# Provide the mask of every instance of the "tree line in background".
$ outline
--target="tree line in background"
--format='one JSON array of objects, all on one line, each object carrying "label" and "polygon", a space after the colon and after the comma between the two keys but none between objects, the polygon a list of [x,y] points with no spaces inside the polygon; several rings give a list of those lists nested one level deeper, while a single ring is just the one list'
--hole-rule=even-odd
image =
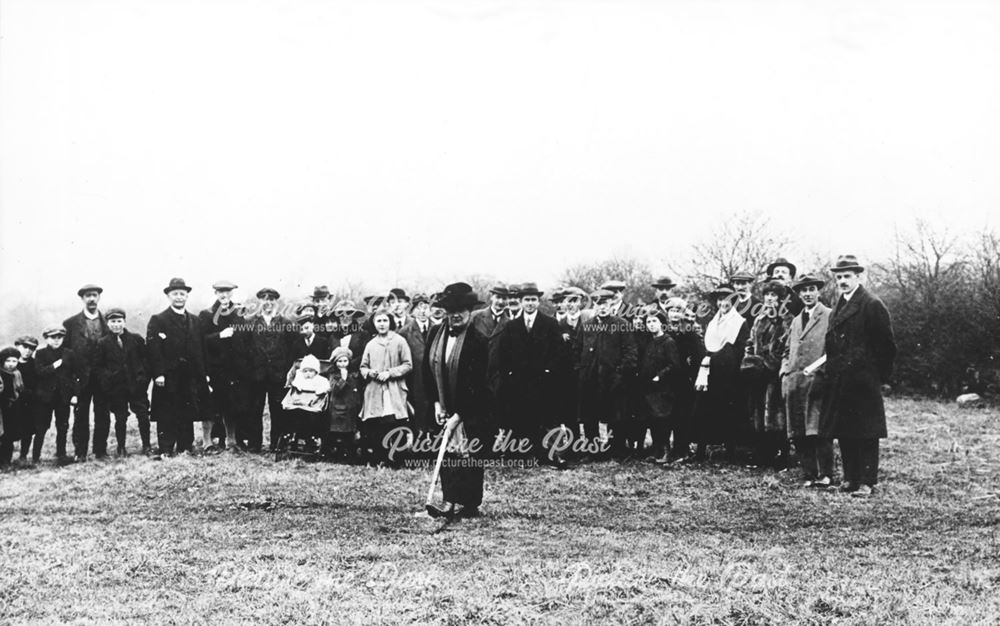
[{"label": "tree line in background", "polygon": [[[881,297],[891,312],[899,353],[893,384],[897,392],[950,397],[968,391],[991,395],[1000,394],[1000,235],[989,230],[970,237],[933,229],[925,222],[916,222],[911,229],[895,232],[884,258],[866,259],[866,286]],[[694,300],[739,270],[754,272],[763,280],[766,266],[777,257],[786,257],[797,265],[799,273],[812,272],[829,281],[822,297],[830,306],[835,302],[836,291],[828,268],[837,254],[855,252],[843,249],[826,254],[804,250],[761,212],[737,212],[709,237],[690,244],[686,260],[665,262],[655,268],[647,262],[625,254],[567,268],[560,276],[559,285],[579,287],[589,292],[610,278],[627,283],[626,299],[629,304],[650,303],[655,298],[651,284],[656,276],[667,274],[678,283],[678,293]],[[11,343],[17,334],[39,334],[42,325],[61,320],[75,312],[79,304],[71,298],[57,311],[26,302],[12,303],[0,323],[1,340]],[[157,290],[151,289],[151,295],[135,302],[101,302],[109,306],[123,306],[129,311],[128,328],[143,334],[149,316],[167,307]],[[336,299],[349,299],[360,305],[363,297],[376,292],[361,282],[344,282],[340,286],[330,285]],[[447,278],[466,280],[483,298],[495,281],[517,279],[479,274]],[[411,293],[433,291],[441,285],[403,284],[396,285]],[[298,299],[310,295],[305,292],[285,295]],[[257,287],[242,290],[248,298]]]}]

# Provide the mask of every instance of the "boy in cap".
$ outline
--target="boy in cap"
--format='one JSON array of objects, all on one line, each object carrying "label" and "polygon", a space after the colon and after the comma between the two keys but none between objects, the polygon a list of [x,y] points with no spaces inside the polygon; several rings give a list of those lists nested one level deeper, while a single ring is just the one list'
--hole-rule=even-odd
[{"label": "boy in cap", "polygon": [[[63,325],[66,331],[65,346],[77,356],[80,369],[80,387],[78,391],[79,400],[75,408],[73,424],[73,442],[77,461],[85,461],[87,457],[88,441],[90,437],[90,410],[92,400],[94,408],[94,447],[100,447],[100,433],[104,434],[105,442],[110,425],[110,413],[102,398],[98,397],[97,381],[92,375],[92,370],[96,356],[98,341],[108,333],[106,320],[98,307],[103,289],[96,284],[87,284],[78,289],[78,295],[85,306],[81,312],[64,320]],[[100,450],[94,449],[95,454]]]},{"label": "boy in cap", "polygon": [[[120,458],[126,456],[126,443],[127,421],[130,409],[136,415],[142,446],[142,454],[151,454],[148,388],[150,383],[145,342],[142,337],[125,329],[126,312],[119,308],[112,308],[105,314],[110,333],[99,341],[94,370],[103,399],[115,417],[116,455]],[[95,457],[104,457],[108,433],[99,433],[95,426]]]},{"label": "boy in cap", "polygon": [[34,353],[38,346],[38,341],[33,337],[25,335],[17,338],[14,345],[20,352],[17,368],[22,378],[24,389],[19,399],[25,422],[22,429],[20,444],[20,460],[23,465],[29,464],[28,457],[34,435],[34,423],[35,407],[34,398],[37,386],[37,370],[34,358]]},{"label": "boy in cap", "polygon": [[47,345],[36,352],[35,360],[38,377],[34,421],[34,438],[32,450],[32,462],[37,463],[40,458],[46,432],[50,426],[54,414],[57,433],[56,438],[56,459],[60,465],[71,462],[66,453],[66,447],[69,424],[70,407],[76,404],[80,381],[80,365],[77,357],[73,351],[62,346],[67,331],[60,325],[47,327],[41,334]]}]

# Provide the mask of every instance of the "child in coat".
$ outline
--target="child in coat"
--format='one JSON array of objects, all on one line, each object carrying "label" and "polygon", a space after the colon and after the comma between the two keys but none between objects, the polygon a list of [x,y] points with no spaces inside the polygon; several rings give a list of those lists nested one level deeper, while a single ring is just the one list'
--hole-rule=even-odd
[{"label": "child in coat", "polygon": [[337,347],[330,356],[334,366],[331,372],[332,388],[331,394],[329,427],[324,443],[324,448],[329,456],[343,460],[352,460],[356,451],[356,440],[357,425],[362,403],[363,385],[359,371],[349,368],[353,358],[351,350],[345,347]]},{"label": "child in coat", "polygon": [[[99,390],[115,417],[115,430],[118,457],[126,456],[126,438],[129,409],[135,413],[141,438],[143,454],[151,454],[148,388],[150,379],[145,340],[139,335],[128,331],[125,327],[125,311],[119,308],[111,308],[105,316],[110,333],[101,338],[98,344],[94,370]],[[96,454],[101,455],[102,446],[94,449]],[[105,440],[108,433],[103,433]]]},{"label": "child in coat", "polygon": [[66,454],[66,447],[69,424],[70,407],[76,404],[80,381],[80,362],[77,356],[72,350],[63,347],[63,341],[67,331],[60,325],[47,327],[42,335],[47,345],[36,352],[35,360],[38,378],[33,425],[35,430],[32,452],[33,463],[38,463],[46,432],[51,425],[53,413],[55,417],[57,433],[56,442],[56,455],[58,464],[65,464],[71,461]]}]

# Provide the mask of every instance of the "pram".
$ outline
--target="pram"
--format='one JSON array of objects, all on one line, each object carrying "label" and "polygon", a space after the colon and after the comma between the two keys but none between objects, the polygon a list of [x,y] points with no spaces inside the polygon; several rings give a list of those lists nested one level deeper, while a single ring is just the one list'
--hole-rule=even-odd
[{"label": "pram", "polygon": [[[292,385],[301,363],[301,359],[297,359],[293,364],[287,375],[286,382],[287,392],[282,402],[287,430],[279,439],[275,453],[275,461],[291,458],[302,458],[306,460],[319,460],[323,452],[322,439],[329,427],[329,410],[330,394],[298,390]],[[320,368],[317,376],[323,377],[329,384],[334,366],[329,360],[319,360]]]}]

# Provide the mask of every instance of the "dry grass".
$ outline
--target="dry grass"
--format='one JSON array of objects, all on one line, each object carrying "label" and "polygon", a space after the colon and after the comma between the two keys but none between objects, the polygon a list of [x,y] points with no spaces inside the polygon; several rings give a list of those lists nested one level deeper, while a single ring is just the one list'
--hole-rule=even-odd
[{"label": "dry grass", "polygon": [[545,469],[488,471],[485,518],[445,526],[426,517],[421,510],[428,472],[272,461],[263,457],[184,457],[155,462],[143,458],[14,472],[0,475],[0,619],[9,623],[143,621],[190,623],[441,623],[748,624],[997,623],[1000,618],[1000,418],[991,410],[960,411],[949,405],[895,399],[889,403],[891,438],[884,443],[882,489],[869,501],[799,489],[795,477],[720,466],[664,470],[646,465],[599,464],[563,473]]}]

